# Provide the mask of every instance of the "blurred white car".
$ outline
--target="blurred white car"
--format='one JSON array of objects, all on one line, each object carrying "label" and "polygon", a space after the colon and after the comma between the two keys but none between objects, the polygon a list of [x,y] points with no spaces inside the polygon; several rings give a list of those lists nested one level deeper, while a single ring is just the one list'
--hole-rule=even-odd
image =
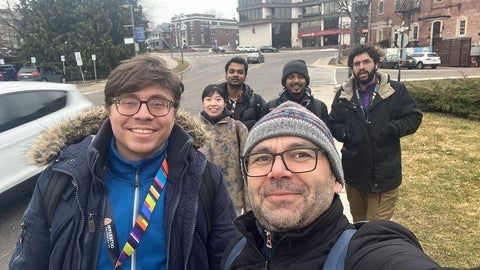
[{"label": "blurred white car", "polygon": [[19,191],[29,182],[35,181],[38,175],[44,168],[28,165],[26,155],[33,141],[40,133],[44,129],[55,124],[59,121],[70,117],[80,112],[88,111],[94,105],[78,91],[75,85],[69,84],[26,82],[0,82],[0,171],[2,175],[0,179],[0,204],[7,202],[16,195],[20,195]]},{"label": "blurred white car", "polygon": [[237,52],[256,52],[259,50],[255,47],[250,45],[240,45],[242,46],[238,46],[236,49]]},{"label": "blurred white car", "polygon": [[437,68],[441,63],[441,59],[439,55],[437,53],[433,52],[423,52],[419,53],[413,53],[409,55],[411,57],[416,60],[416,68],[421,69],[425,67],[430,67],[433,69]]}]

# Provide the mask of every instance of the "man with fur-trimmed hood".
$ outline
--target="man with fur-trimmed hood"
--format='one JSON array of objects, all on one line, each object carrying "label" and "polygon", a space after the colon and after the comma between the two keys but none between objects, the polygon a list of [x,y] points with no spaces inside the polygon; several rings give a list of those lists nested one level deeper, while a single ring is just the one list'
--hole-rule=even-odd
[{"label": "man with fur-trimmed hood", "polygon": [[[88,112],[44,132],[31,150],[31,159],[39,165],[49,165],[39,178],[30,203],[25,213],[21,232],[10,263],[10,269],[218,269],[224,249],[235,234],[232,220],[235,214],[232,203],[219,168],[208,161],[197,149],[208,137],[200,122],[178,109],[184,84],[157,57],[141,55],[124,62],[111,72],[105,87],[105,108]],[[58,180],[58,173],[69,175],[70,181],[63,190],[50,220],[46,213],[50,210],[44,207],[50,181]],[[204,178],[209,180],[214,192],[205,200],[201,187]],[[202,177],[208,165],[209,177]],[[207,207],[206,200],[211,202]]]}]

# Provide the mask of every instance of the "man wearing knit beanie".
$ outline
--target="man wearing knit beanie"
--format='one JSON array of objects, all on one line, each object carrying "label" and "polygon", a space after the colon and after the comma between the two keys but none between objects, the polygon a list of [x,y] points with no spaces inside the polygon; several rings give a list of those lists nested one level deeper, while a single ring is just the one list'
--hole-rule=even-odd
[{"label": "man wearing knit beanie", "polygon": [[278,97],[271,100],[267,103],[267,107],[271,110],[284,102],[288,100],[298,103],[310,110],[329,126],[329,120],[327,108],[325,103],[313,97],[311,90],[309,87],[310,83],[310,78],[307,66],[304,60],[293,60],[288,62],[284,65],[281,80],[283,88]]},{"label": "man wearing knit beanie", "polygon": [[[391,221],[376,221],[363,224],[356,231],[343,213],[343,207],[338,194],[342,189],[344,183],[342,165],[331,134],[325,123],[304,107],[292,101],[286,101],[273,110],[254,125],[247,138],[241,162],[252,210],[236,219],[235,224],[243,236],[234,241],[225,252],[220,269],[337,269],[334,265],[344,265],[346,269],[384,269],[387,264],[389,270],[412,269],[438,269],[438,265],[424,254],[418,241],[409,230]],[[347,254],[347,247],[349,256],[339,256]]]}]

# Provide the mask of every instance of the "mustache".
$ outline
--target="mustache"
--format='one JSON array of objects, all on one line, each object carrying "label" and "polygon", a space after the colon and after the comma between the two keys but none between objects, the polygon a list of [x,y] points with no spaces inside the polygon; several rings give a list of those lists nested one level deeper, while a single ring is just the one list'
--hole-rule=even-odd
[{"label": "mustache", "polygon": [[261,190],[260,195],[264,196],[280,191],[286,191],[294,193],[305,193],[307,189],[304,185],[300,185],[294,184],[291,180],[285,179],[278,179],[280,180],[276,180],[270,181],[270,184],[266,186]]}]

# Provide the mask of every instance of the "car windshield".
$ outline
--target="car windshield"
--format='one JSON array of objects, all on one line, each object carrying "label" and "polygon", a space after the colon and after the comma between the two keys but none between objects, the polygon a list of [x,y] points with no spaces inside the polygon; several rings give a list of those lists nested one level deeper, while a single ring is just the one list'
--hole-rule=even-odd
[{"label": "car windshield", "polygon": [[0,66],[0,71],[12,71],[13,69],[13,67],[9,66]]},{"label": "car windshield", "polygon": [[24,67],[26,68],[21,68],[21,70],[19,71],[24,72],[30,72],[37,71],[37,68],[35,67]]}]

